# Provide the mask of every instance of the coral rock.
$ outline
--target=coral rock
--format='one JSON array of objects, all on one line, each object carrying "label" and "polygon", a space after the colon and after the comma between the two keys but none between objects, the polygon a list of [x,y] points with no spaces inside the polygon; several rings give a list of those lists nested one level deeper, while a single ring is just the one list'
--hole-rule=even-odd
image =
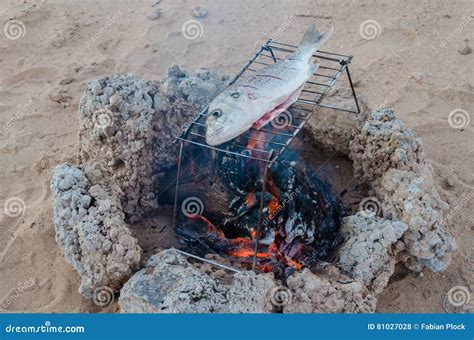
[{"label": "coral rock", "polygon": [[140,260],[141,250],[125,223],[118,196],[112,189],[107,189],[98,185],[91,186],[89,181],[81,170],[71,165],[61,164],[55,168],[51,183],[54,202],[54,220],[56,235],[56,241],[64,252],[66,258],[80,274],[81,278],[80,293],[86,297],[92,298],[94,289],[105,286],[117,291],[137,268]]},{"label": "coral rock", "polygon": [[388,281],[395,268],[397,249],[393,246],[408,228],[407,224],[397,221],[393,222],[376,216],[367,212],[360,212],[355,215],[350,216],[344,219],[341,231],[347,241],[341,247],[338,252],[339,258],[337,266],[354,278],[363,281],[367,286],[371,286],[374,293],[379,294],[388,283]]},{"label": "coral rock", "polygon": [[169,185],[169,179],[165,173],[176,164],[177,147],[173,142],[185,126],[190,123],[197,111],[208,103],[225,84],[227,78],[219,72],[200,71],[193,77],[175,66],[168,71],[169,77],[161,84],[151,81],[146,81],[131,75],[117,75],[89,82],[81,99],[79,107],[80,127],[80,161],[83,166],[91,162],[101,163],[106,176],[119,185],[123,193],[121,201],[128,222],[138,222],[158,208],[157,195]]},{"label": "coral rock", "polygon": [[440,198],[433,181],[431,169],[427,166],[418,168],[416,172],[392,169],[385,174],[377,191],[378,196],[382,198],[383,214],[386,218],[401,220],[410,226],[403,238],[407,251],[410,256],[407,266],[412,270],[419,271],[426,267],[435,272],[444,270],[450,262],[450,253],[457,247],[453,237],[443,229],[443,210],[448,210],[448,205]]},{"label": "coral rock", "polygon": [[351,279],[342,275],[338,279],[314,274],[309,269],[305,269],[296,273],[288,278],[288,286],[292,293],[291,298],[283,308],[283,313],[371,313],[375,311],[376,303],[376,299],[365,286],[361,281]]},{"label": "coral rock", "polygon": [[272,276],[268,274],[257,275],[252,272],[243,272],[235,275],[234,284],[229,287],[222,284],[189,264],[184,256],[172,250],[167,250],[151,257],[147,264],[146,268],[134,275],[123,287],[119,301],[122,312],[130,313],[260,313],[272,311],[269,294],[276,285]]},{"label": "coral rock", "polygon": [[200,109],[202,109],[225,87],[230,80],[230,78],[222,72],[213,70],[199,70],[193,75],[190,74],[176,65],[172,65],[168,70],[167,74],[167,78],[163,80],[164,90],[167,97],[171,99],[181,99],[194,106]]},{"label": "coral rock", "polygon": [[370,184],[374,181],[377,180],[390,169],[412,170],[420,164],[425,162],[420,140],[413,131],[405,127],[404,123],[395,118],[394,110],[390,109],[381,108],[370,113],[360,132],[350,144],[350,153],[349,157],[353,160],[354,172],[355,177],[361,182]]}]

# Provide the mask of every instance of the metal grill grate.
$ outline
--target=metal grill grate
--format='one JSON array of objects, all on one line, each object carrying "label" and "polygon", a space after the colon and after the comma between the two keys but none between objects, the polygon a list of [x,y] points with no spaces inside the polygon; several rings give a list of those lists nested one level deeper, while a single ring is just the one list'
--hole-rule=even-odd
[{"label": "metal grill grate", "polygon": [[[259,130],[252,128],[240,136],[229,142],[218,146],[209,146],[205,140],[205,124],[207,112],[207,108],[200,112],[184,130],[177,139],[180,143],[177,173],[173,224],[176,228],[179,186],[181,173],[181,165],[184,144],[188,143],[232,155],[258,160],[266,164],[262,180],[264,189],[266,183],[268,171],[283,153],[292,141],[298,134],[314,112],[320,107],[333,109],[356,114],[361,112],[348,67],[353,56],[323,51],[319,51],[313,55],[319,67],[305,85],[297,101],[288,109],[291,113],[291,122],[285,125],[284,129],[274,129],[268,124]],[[263,45],[238,73],[229,84],[230,85],[237,81],[240,77],[249,75],[272,63],[283,59],[288,55],[296,51],[297,46],[277,42],[270,39]],[[326,96],[343,73],[347,74],[348,80],[352,93],[356,108],[352,110],[323,103]],[[183,251],[177,250],[184,254],[222,267],[226,269],[234,269]],[[262,221],[263,199],[264,195],[261,195],[259,217],[257,227],[257,234],[261,227]],[[259,142],[264,147],[260,149],[247,147],[249,141]],[[253,266],[255,269],[258,242],[257,238],[253,259]],[[175,229],[173,233],[172,247],[175,247]]]},{"label": "metal grill grate", "polygon": [[[355,113],[361,112],[355,94],[348,66],[353,56],[320,51],[313,55],[320,67],[305,85],[298,99],[289,109],[291,113],[291,124],[286,124],[284,130],[276,130],[266,126],[259,130],[261,138],[256,138],[252,133],[257,130],[252,128],[238,138],[221,146],[208,146],[205,141],[205,124],[207,108],[198,114],[177,139],[218,151],[254,159],[268,163],[273,164],[285,150],[315,111],[320,107],[330,108]],[[247,63],[228,85],[231,85],[242,76],[250,75],[273,62],[283,59],[287,55],[293,53],[298,47],[270,40],[269,39]],[[345,71],[347,74],[357,109],[358,110],[349,110],[324,104],[323,100],[339,78]],[[266,144],[265,149],[251,149],[258,152],[258,156],[252,156],[250,152],[245,152],[248,146],[241,144],[242,140],[247,141],[252,140]],[[243,150],[238,153],[234,150]],[[268,134],[268,137],[261,134]]]}]

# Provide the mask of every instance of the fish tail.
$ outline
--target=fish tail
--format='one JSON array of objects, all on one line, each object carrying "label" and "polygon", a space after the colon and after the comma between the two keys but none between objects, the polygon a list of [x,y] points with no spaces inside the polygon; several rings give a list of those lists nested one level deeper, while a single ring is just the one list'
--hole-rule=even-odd
[{"label": "fish tail", "polygon": [[315,53],[326,40],[332,35],[334,31],[334,27],[332,27],[328,30],[322,34],[317,30],[313,23],[305,32],[298,49],[301,52],[310,56]]}]

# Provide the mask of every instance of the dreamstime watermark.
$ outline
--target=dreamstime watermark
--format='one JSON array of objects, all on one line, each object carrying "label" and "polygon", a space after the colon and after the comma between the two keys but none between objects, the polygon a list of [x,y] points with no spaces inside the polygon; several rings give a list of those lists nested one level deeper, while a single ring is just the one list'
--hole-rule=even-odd
[{"label": "dreamstime watermark", "polygon": [[455,129],[461,130],[465,128],[469,125],[470,121],[470,116],[468,112],[467,111],[463,109],[458,108],[451,111],[448,116],[448,122],[451,127]]},{"label": "dreamstime watermark", "polygon": [[191,218],[202,214],[204,209],[204,205],[202,201],[199,198],[195,197],[188,197],[182,202],[181,209],[184,215]]},{"label": "dreamstime watermark", "polygon": [[378,111],[382,111],[390,109],[389,105],[388,107],[388,102],[386,98],[376,109],[372,110],[372,112]]},{"label": "dreamstime watermark", "polygon": [[102,307],[106,307],[110,305],[114,302],[115,298],[115,294],[113,290],[109,287],[105,286],[101,286],[94,289],[93,294],[93,302],[98,306]]},{"label": "dreamstime watermark", "polygon": [[194,122],[198,120],[199,116],[199,114],[198,114],[189,118],[181,128],[176,128],[173,132],[173,137],[176,138],[180,136],[182,132],[188,129]]},{"label": "dreamstime watermark", "polygon": [[291,113],[287,110],[286,110],[282,112],[271,121],[271,125],[276,129],[282,129],[287,127],[291,125],[292,121],[292,117]]},{"label": "dreamstime watermark", "polygon": [[3,208],[3,213],[7,216],[13,218],[19,217],[20,216],[24,213],[26,209],[26,205],[23,199],[19,197],[9,197],[5,202]]},{"label": "dreamstime watermark", "polygon": [[390,278],[387,276],[386,275],[383,279],[375,280],[373,282],[372,289],[375,293],[376,294],[380,294],[388,284]]},{"label": "dreamstime watermark", "polygon": [[16,111],[10,119],[1,127],[0,132],[0,138],[2,138],[5,134],[11,127],[14,123],[16,121],[20,119],[24,116],[25,116],[31,107],[33,103],[32,99],[29,99],[27,103],[22,105],[17,105],[17,109]]},{"label": "dreamstime watermark", "polygon": [[113,24],[115,24],[118,19],[122,14],[119,10],[118,12],[108,18],[108,19],[103,26],[102,26],[96,31],[94,35],[87,40],[84,46],[88,49],[91,45],[95,43]]},{"label": "dreamstime watermark", "polygon": [[380,36],[382,32],[382,28],[380,24],[376,20],[370,19],[361,23],[359,27],[359,33],[362,38],[368,40],[376,39]]},{"label": "dreamstime watermark", "polygon": [[292,293],[290,289],[288,287],[284,286],[278,286],[274,288],[273,288],[270,295],[271,295],[271,303],[275,306],[280,307],[291,304],[292,300]]},{"label": "dreamstime watermark", "polygon": [[440,48],[446,48],[451,41],[461,34],[461,33],[465,28],[472,20],[474,17],[473,13],[472,15],[467,16],[449,35],[447,38],[440,42]]},{"label": "dreamstime watermark", "polygon": [[[298,14],[296,11],[294,14],[290,16],[284,21],[282,25],[278,27],[274,33],[270,36],[272,40],[277,40],[280,35],[288,29],[295,18],[296,18]],[[267,35],[266,33],[263,34]]]},{"label": "dreamstime watermark", "polygon": [[35,285],[35,279],[31,277],[26,280],[27,281],[21,282],[19,282],[13,292],[8,297],[3,300],[2,305],[2,309],[6,309],[16,301],[21,294],[29,289]]},{"label": "dreamstime watermark", "polygon": [[5,327],[5,332],[8,333],[85,333],[85,326],[53,326],[50,321],[45,321],[43,325],[31,326],[24,326],[26,325],[17,326],[10,324]]},{"label": "dreamstime watermark", "polygon": [[263,223],[265,226],[269,224],[271,220],[277,216],[287,205],[289,203],[295,199],[295,198],[300,192],[299,188],[296,188],[295,190],[290,193],[286,195],[285,199],[278,205],[278,207],[269,214],[268,218],[264,218]]},{"label": "dreamstime watermark", "polygon": [[184,22],[181,28],[181,32],[184,38],[190,40],[196,40],[202,38],[204,31],[203,25],[199,21],[195,20],[189,20],[185,22]]},{"label": "dreamstime watermark", "polygon": [[5,36],[8,40],[16,40],[20,39],[24,37],[26,33],[26,27],[22,21],[11,19],[4,23],[3,30],[3,32]]},{"label": "dreamstime watermark", "polygon": [[458,204],[451,209],[450,208],[449,212],[446,217],[448,221],[449,220],[451,219],[455,216],[460,212],[460,210],[464,208],[472,198],[474,195],[474,191],[472,191],[470,192],[460,200],[459,204]]},{"label": "dreamstime watermark", "polygon": [[371,217],[376,216],[380,214],[382,210],[382,206],[380,201],[377,198],[373,197],[367,197],[362,200],[359,204],[359,210],[362,215],[366,217]]}]

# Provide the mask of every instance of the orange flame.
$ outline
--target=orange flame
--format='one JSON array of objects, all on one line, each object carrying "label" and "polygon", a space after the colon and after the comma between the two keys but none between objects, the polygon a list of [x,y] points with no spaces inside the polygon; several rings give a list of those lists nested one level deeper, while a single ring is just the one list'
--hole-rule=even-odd
[{"label": "orange flame", "polygon": [[[238,250],[230,253],[229,255],[237,257],[253,257],[254,255],[254,249],[242,248]],[[270,253],[257,252],[256,256],[259,258],[271,258],[273,255]]]},{"label": "orange flame", "polygon": [[[229,244],[235,245],[238,249],[229,251],[228,255],[236,257],[247,258],[253,257],[255,252],[255,245],[258,235],[257,231],[253,228],[249,231],[250,237],[239,237],[231,239],[227,239],[223,231],[215,227],[213,223],[203,216],[197,215],[189,218],[202,221],[208,225],[208,232],[212,233],[222,239],[226,239]],[[288,266],[295,268],[297,270],[301,269],[303,265],[293,259],[288,257],[280,250],[278,245],[274,240],[269,246],[262,245],[256,255],[257,258],[264,259],[273,259]],[[271,173],[267,176],[266,185],[266,190],[271,196],[268,206],[268,217],[271,221],[280,208],[280,194]],[[255,156],[259,151],[253,149],[259,149],[263,150],[265,146],[265,138],[266,134],[260,131],[252,131],[251,137],[247,144],[247,148],[251,150],[251,155]],[[257,198],[255,192],[249,192],[245,198],[245,205],[249,208],[253,207],[256,203]],[[273,269],[273,265],[265,263],[257,263],[255,268],[263,272],[271,272]],[[275,230],[275,240],[277,235]],[[266,247],[266,251],[261,250]],[[191,166],[195,165],[192,162]]]},{"label": "orange flame", "polygon": [[246,203],[247,208],[250,208],[255,204],[256,200],[256,194],[253,192],[249,193],[248,193],[245,200],[245,205]]}]

